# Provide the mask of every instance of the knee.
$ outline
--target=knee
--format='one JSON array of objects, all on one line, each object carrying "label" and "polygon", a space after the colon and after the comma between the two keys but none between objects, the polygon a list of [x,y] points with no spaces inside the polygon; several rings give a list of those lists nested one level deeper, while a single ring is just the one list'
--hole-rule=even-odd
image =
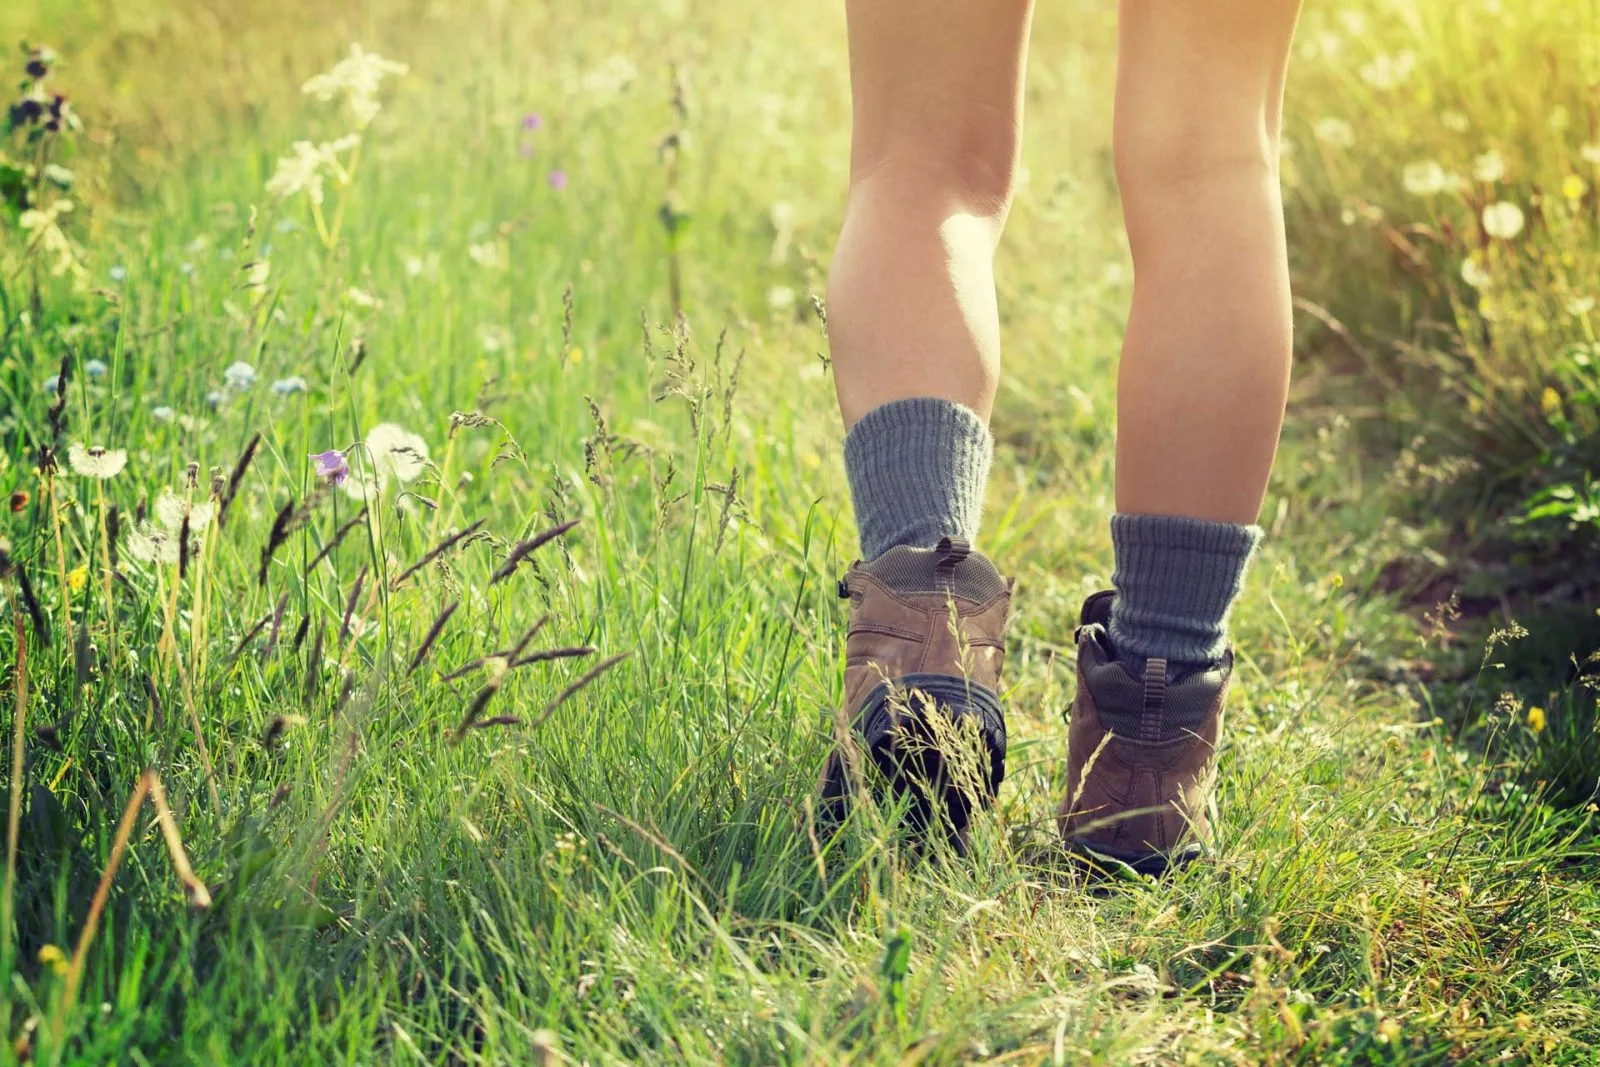
[{"label": "knee", "polygon": [[1000,219],[1006,214],[1014,196],[1020,136],[1016,117],[1001,110],[977,105],[944,106],[920,104],[876,118],[871,113],[857,118],[852,151],[852,194],[875,189],[913,204],[936,206],[940,210]]},{"label": "knee", "polygon": [[1113,165],[1124,203],[1176,197],[1191,199],[1209,187],[1224,187],[1274,178],[1278,167],[1278,139],[1262,108],[1247,105],[1201,109],[1192,102],[1164,101],[1157,104],[1120,102],[1113,133]]}]

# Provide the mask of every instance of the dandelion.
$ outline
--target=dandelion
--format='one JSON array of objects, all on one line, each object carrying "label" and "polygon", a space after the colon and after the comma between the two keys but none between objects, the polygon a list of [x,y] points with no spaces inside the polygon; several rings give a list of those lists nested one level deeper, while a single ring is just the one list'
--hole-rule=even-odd
[{"label": "dandelion", "polygon": [[47,967],[59,977],[63,977],[70,971],[66,955],[59,947],[53,944],[46,944],[40,948],[36,960],[43,966]]},{"label": "dandelion", "polygon": [[1582,160],[1594,166],[1600,167],[1600,143],[1586,143],[1579,148],[1579,155]]},{"label": "dandelion", "polygon": [[41,388],[46,395],[55,396],[59,389],[59,381],[57,376],[52,376],[44,381],[41,385]]},{"label": "dandelion", "polygon": [[308,384],[303,376],[291,376],[273,381],[271,389],[276,395],[285,396],[306,392]]},{"label": "dandelion", "polygon": [[317,477],[330,481],[336,487],[343,484],[350,470],[345,453],[338,450],[331,449],[321,453],[311,454],[310,458],[314,461],[314,472]]},{"label": "dandelion", "polygon": [[1541,733],[1547,725],[1546,712],[1542,707],[1534,706],[1527,709],[1526,718],[1529,729],[1535,734]]},{"label": "dandelion", "polygon": [[427,443],[419,436],[391,423],[384,423],[373,428],[366,437],[365,446],[380,477],[391,477],[402,483],[413,481],[422,473],[429,459]]},{"label": "dandelion", "polygon": [[366,51],[358,44],[352,43],[349,55],[327,72],[309,79],[302,85],[302,92],[326,103],[341,96],[349,108],[359,130],[368,126],[381,109],[377,96],[384,78],[391,75],[398,76],[406,74],[409,68],[405,65]]},{"label": "dandelion", "polygon": [[499,325],[486,324],[479,327],[479,337],[480,343],[485,352],[496,353],[506,348],[512,342],[509,332]]},{"label": "dandelion", "polygon": [[772,310],[781,312],[791,309],[795,302],[795,294],[792,288],[785,286],[774,286],[767,292],[767,304]]},{"label": "dandelion", "polygon": [[1485,232],[1491,237],[1510,241],[1523,231],[1525,220],[1524,211],[1516,204],[1509,201],[1500,201],[1484,208],[1482,214],[1482,222]]},{"label": "dandelion", "polygon": [[587,93],[601,97],[610,97],[619,94],[637,78],[637,69],[627,57],[619,54],[610,57],[598,66],[584,75],[581,81],[581,89]]},{"label": "dandelion", "polygon": [[106,363],[98,359],[90,359],[85,362],[84,367],[84,371],[89,377],[96,378],[103,378],[108,372],[108,368]]},{"label": "dandelion", "polygon": [[1507,169],[1506,161],[1497,150],[1492,149],[1474,158],[1473,164],[1473,175],[1476,180],[1482,183],[1491,184],[1498,182],[1505,176]]},{"label": "dandelion", "polygon": [[374,295],[358,287],[350,287],[345,294],[347,302],[353,306],[365,309],[380,310],[383,305],[383,301]]},{"label": "dandelion", "polygon": [[557,169],[551,171],[548,178],[548,182],[551,189],[558,191],[566,190],[568,183],[568,175],[563,169]]},{"label": "dandelion", "polygon": [[1561,188],[1563,196],[1568,200],[1575,202],[1581,200],[1587,191],[1588,187],[1586,182],[1579,175],[1573,174],[1568,176],[1563,180]]},{"label": "dandelion", "polygon": [[249,389],[256,379],[256,370],[249,364],[242,361],[235,361],[226,368],[223,373],[224,383],[228,389],[239,392]]},{"label": "dandelion", "polygon": [[153,511],[158,524],[175,535],[182,530],[186,514],[190,532],[195,535],[209,526],[216,516],[216,503],[210,500],[196,503],[187,500],[169,488],[164,488],[154,504]]},{"label": "dandelion", "polygon": [[419,277],[424,272],[424,264],[421,258],[414,255],[406,257],[404,263],[404,270],[407,276],[413,278]]},{"label": "dandelion", "polygon": [[1597,301],[1591,296],[1577,296],[1568,300],[1566,307],[1567,311],[1575,317],[1581,317],[1594,310]]},{"label": "dandelion", "polygon": [[187,276],[192,274],[194,269],[193,264],[187,261],[185,261],[180,264],[180,271],[183,275]]},{"label": "dandelion", "polygon": [[1420,196],[1432,196],[1444,191],[1448,185],[1448,176],[1442,167],[1436,161],[1428,160],[1405,165],[1402,175],[1403,185],[1408,192]]},{"label": "dandelion", "polygon": [[205,400],[208,405],[214,409],[220,407],[225,401],[226,397],[224,393],[218,390],[211,390],[206,395]]},{"label": "dandelion", "polygon": [[523,131],[534,132],[540,130],[543,124],[543,120],[541,115],[537,113],[529,113],[524,116],[521,123]]},{"label": "dandelion", "polygon": [[69,446],[68,453],[69,464],[74,472],[82,476],[98,479],[108,479],[117,475],[126,467],[127,455],[125,450],[110,450],[97,445],[86,447],[80,443],[75,442]]},{"label": "dandelion", "polygon": [[75,594],[81,591],[87,583],[88,570],[85,563],[68,572],[67,577],[67,586],[70,592]]},{"label": "dandelion", "polygon": [[120,283],[125,280],[127,272],[124,267],[119,265],[109,268],[108,275],[113,282]]},{"label": "dandelion", "polygon": [[176,537],[149,523],[142,523],[130,533],[126,548],[127,555],[137,561],[165,565],[175,565],[179,562],[180,548]]},{"label": "dandelion", "polygon": [[1316,122],[1313,132],[1318,141],[1333,148],[1347,148],[1353,145],[1355,140],[1353,129],[1349,123],[1339,118],[1327,117]]},{"label": "dandelion", "polygon": [[1491,280],[1488,272],[1479,258],[1475,254],[1463,260],[1460,270],[1460,275],[1464,283],[1476,289],[1482,289],[1488,286]]},{"label": "dandelion", "polygon": [[1547,386],[1542,390],[1540,403],[1542,412],[1548,419],[1554,419],[1562,413],[1562,400],[1560,394],[1554,387]]},{"label": "dandelion", "polygon": [[1440,117],[1442,125],[1448,130],[1458,133],[1464,132],[1470,128],[1470,121],[1468,116],[1460,110],[1452,109],[1442,113]]}]

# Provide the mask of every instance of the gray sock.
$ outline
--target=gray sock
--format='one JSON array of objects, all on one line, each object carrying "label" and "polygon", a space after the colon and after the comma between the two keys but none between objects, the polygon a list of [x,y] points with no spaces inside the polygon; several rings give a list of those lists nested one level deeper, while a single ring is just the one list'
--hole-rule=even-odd
[{"label": "gray sock", "polygon": [[975,540],[981,518],[983,496],[993,452],[992,437],[978,414],[959,404],[930,396],[891,401],[872,410],[852,427],[845,439],[844,454],[864,560],[873,560],[894,546],[932,547],[945,535]]},{"label": "gray sock", "polygon": [[1112,580],[1117,594],[1111,606],[1109,632],[1118,662],[1134,665],[1141,672],[1145,659],[1165,657],[1173,669],[1217,663],[1227,649],[1226,617],[1240,591],[1247,565],[1262,536],[1261,528],[1175,516],[1118,514],[1110,519],[1116,567]]}]

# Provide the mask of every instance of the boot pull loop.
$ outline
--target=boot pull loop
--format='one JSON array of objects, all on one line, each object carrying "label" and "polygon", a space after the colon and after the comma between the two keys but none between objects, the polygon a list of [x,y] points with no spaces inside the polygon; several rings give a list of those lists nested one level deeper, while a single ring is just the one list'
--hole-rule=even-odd
[{"label": "boot pull loop", "polygon": [[969,556],[972,550],[970,542],[962,537],[944,536],[936,547],[936,561],[934,571],[937,586],[942,589],[952,589],[955,583],[955,574],[957,565]]},{"label": "boot pull loop", "polygon": [[1152,657],[1146,661],[1143,684],[1143,705],[1140,723],[1140,739],[1148,743],[1156,743],[1160,737],[1167,685],[1167,675],[1168,661],[1162,657]]}]

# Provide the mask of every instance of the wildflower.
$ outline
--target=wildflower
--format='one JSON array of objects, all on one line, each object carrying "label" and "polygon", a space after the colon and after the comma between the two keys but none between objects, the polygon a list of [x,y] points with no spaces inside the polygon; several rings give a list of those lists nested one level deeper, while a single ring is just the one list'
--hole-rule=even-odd
[{"label": "wildflower", "polygon": [[90,359],[85,362],[84,367],[84,371],[89,377],[96,378],[104,377],[108,371],[106,363],[98,359]]},{"label": "wildflower", "polygon": [[127,271],[124,267],[119,265],[109,268],[108,275],[113,282],[120,283],[125,280]]},{"label": "wildflower", "polygon": [[1486,288],[1490,283],[1490,276],[1478,256],[1472,255],[1463,260],[1460,270],[1460,276],[1466,284],[1476,289]]},{"label": "wildflower", "polygon": [[344,452],[332,449],[309,456],[314,462],[316,476],[331,481],[334,486],[342,485],[349,473],[350,469]]},{"label": "wildflower", "polygon": [[29,493],[25,490],[16,490],[10,494],[8,506],[11,514],[21,514],[27,507],[31,498]]},{"label": "wildflower", "polygon": [[610,57],[597,67],[585,74],[581,81],[581,88],[586,92],[597,96],[608,97],[617,95],[630,85],[637,77],[637,70],[633,63],[624,56],[618,54]]},{"label": "wildflower", "polygon": [[214,501],[190,502],[169,488],[164,488],[155,502],[153,512],[158,523],[169,532],[176,534],[182,529],[186,513],[190,532],[197,533],[209,526],[216,514],[216,505]]},{"label": "wildflower", "polygon": [[1541,411],[1548,418],[1554,418],[1562,412],[1562,402],[1560,394],[1554,387],[1546,386],[1541,393]]},{"label": "wildflower", "polygon": [[470,245],[468,249],[469,257],[480,266],[491,269],[497,269],[504,265],[498,244],[492,241]]},{"label": "wildflower", "polygon": [[180,272],[186,276],[191,275],[194,269],[193,264],[187,261],[180,264]]},{"label": "wildflower", "polygon": [[364,443],[379,474],[390,476],[403,483],[412,481],[422,473],[429,458],[426,442],[419,436],[391,423],[385,423],[372,428]]},{"label": "wildflower", "polygon": [[532,142],[524,140],[519,147],[519,151],[523,158],[530,159],[535,155],[535,148]]},{"label": "wildflower", "polygon": [[1566,310],[1575,317],[1581,317],[1592,311],[1596,305],[1596,299],[1591,296],[1576,296],[1567,301]]},{"label": "wildflower", "polygon": [[212,390],[207,393],[205,400],[207,404],[213,408],[218,408],[223,404],[226,398],[225,394],[221,391],[217,390]]},{"label": "wildflower", "polygon": [[421,258],[413,255],[406,257],[404,264],[404,269],[407,276],[413,278],[418,277],[424,272],[424,264]]},{"label": "wildflower", "polygon": [[308,386],[305,378],[301,376],[291,376],[274,381],[271,386],[272,391],[279,396],[287,396],[299,393],[305,392]]},{"label": "wildflower", "polygon": [[1600,143],[1589,143],[1581,146],[1579,150],[1579,155],[1582,160],[1592,165],[1600,167]]},{"label": "wildflower", "polygon": [[227,388],[240,392],[247,390],[254,383],[256,376],[256,371],[251,365],[242,361],[235,361],[226,368],[223,373],[224,382]]},{"label": "wildflower", "polygon": [[1508,201],[1501,201],[1485,207],[1482,214],[1482,222],[1485,232],[1491,237],[1506,240],[1514,239],[1524,229],[1525,217],[1523,210],[1515,203]]},{"label": "wildflower", "polygon": [[58,376],[52,376],[43,382],[41,387],[46,394],[52,396],[56,395],[59,389],[59,380]]},{"label": "wildflower", "polygon": [[1354,144],[1354,133],[1350,124],[1342,119],[1329,117],[1319,120],[1314,127],[1314,135],[1321,142],[1333,148],[1348,148]]},{"label": "wildflower", "polygon": [[176,565],[180,559],[180,547],[176,537],[164,530],[158,528],[147,522],[139,525],[129,535],[125,551],[129,557],[142,562],[170,565]]},{"label": "wildflower", "polygon": [[1408,50],[1394,56],[1380,55],[1361,67],[1359,72],[1362,79],[1373,87],[1381,90],[1392,89],[1407,79],[1415,68],[1415,55]]},{"label": "wildflower", "polygon": [[1473,164],[1473,176],[1477,181],[1488,184],[1496,183],[1504,177],[1507,167],[1504,159],[1498,151],[1492,149],[1474,158]]},{"label": "wildflower", "polygon": [[1534,706],[1527,709],[1527,725],[1533,733],[1537,734],[1543,731],[1547,725],[1546,712],[1542,707]]},{"label": "wildflower", "polygon": [[1450,131],[1459,133],[1464,132],[1470,127],[1470,121],[1467,115],[1462,111],[1451,109],[1442,113],[1440,117],[1442,125]]},{"label": "wildflower", "polygon": [[1405,189],[1414,195],[1425,196],[1435,195],[1445,190],[1448,183],[1448,178],[1443,168],[1436,161],[1429,160],[1407,164],[1403,171],[1402,178]]},{"label": "wildflower", "polygon": [[338,155],[353,149],[360,141],[359,134],[349,134],[334,141],[317,144],[307,141],[297,141],[293,143],[291,155],[282,157],[278,160],[274,173],[266,185],[267,192],[278,199],[285,199],[303,193],[315,204],[321,205],[324,198],[324,175],[329,172],[342,181],[347,177]]},{"label": "wildflower", "polygon": [[357,287],[350,287],[345,294],[347,302],[356,307],[376,310],[382,308],[383,304],[381,299],[366,291]]},{"label": "wildflower", "polygon": [[126,467],[127,455],[125,450],[108,450],[98,445],[86,447],[80,443],[75,442],[69,446],[68,453],[69,463],[74,472],[82,476],[100,479],[108,479],[117,475]]},{"label": "wildflower", "polygon": [[486,352],[495,353],[505,349],[511,342],[511,338],[508,332],[501,326],[490,324],[486,324],[479,327],[479,336],[480,344]]},{"label": "wildflower", "polygon": [[1564,179],[1561,187],[1563,196],[1570,201],[1578,201],[1582,199],[1588,188],[1586,182],[1576,174],[1571,174]]},{"label": "wildflower", "polygon": [[64,976],[68,973],[69,969],[66,955],[60,948],[53,944],[45,944],[40,949],[37,955],[38,962],[49,969],[58,976]]},{"label": "wildflower", "polygon": [[[271,266],[267,259],[263,258],[250,263],[244,268],[246,277],[246,287],[253,290],[258,290],[264,287],[270,275]],[[263,253],[269,250],[263,248]]]},{"label": "wildflower", "polygon": [[303,84],[301,92],[326,102],[342,96],[349,107],[358,129],[367,127],[382,108],[376,98],[385,76],[406,74],[409,68],[404,64],[388,60],[376,54],[364,51],[359,44],[352,44],[349,55],[326,73],[313,77]]},{"label": "wildflower", "polygon": [[550,172],[548,179],[549,186],[554,190],[559,191],[566,189],[568,184],[568,175],[563,169],[557,169]]},{"label": "wildflower", "polygon": [[66,574],[66,584],[69,592],[75,594],[81,591],[87,583],[87,565],[80,565]]},{"label": "wildflower", "polygon": [[795,294],[792,288],[785,286],[775,286],[768,290],[767,299],[769,308],[775,311],[785,311],[793,307],[795,300]]},{"label": "wildflower", "polygon": [[542,116],[537,113],[529,113],[522,118],[522,126],[523,130],[531,132],[537,131],[541,129],[543,124]]}]

